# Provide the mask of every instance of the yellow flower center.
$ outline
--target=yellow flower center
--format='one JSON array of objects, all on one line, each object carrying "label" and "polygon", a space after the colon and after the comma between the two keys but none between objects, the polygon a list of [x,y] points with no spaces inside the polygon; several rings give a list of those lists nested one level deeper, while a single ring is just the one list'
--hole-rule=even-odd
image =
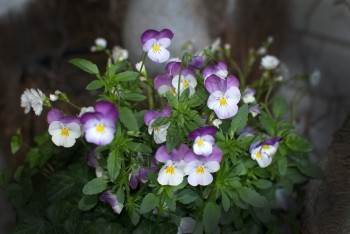
[{"label": "yellow flower center", "polygon": [[266,150],[269,149],[269,145],[263,145],[262,148]]},{"label": "yellow flower center", "polygon": [[68,137],[69,135],[69,130],[67,128],[63,128],[61,131],[61,136],[63,136]]},{"label": "yellow flower center", "polygon": [[188,87],[189,86],[189,82],[185,80],[183,83],[184,88],[185,87]]},{"label": "yellow flower center", "polygon": [[166,174],[169,174],[174,175],[175,173],[174,167],[171,165],[167,167],[165,171]]},{"label": "yellow flower center", "polygon": [[103,133],[104,131],[104,126],[100,124],[99,123],[96,127],[96,131],[99,133]]},{"label": "yellow flower center", "polygon": [[220,106],[226,106],[227,104],[226,98],[224,97],[222,97],[219,102],[220,104]]},{"label": "yellow flower center", "polygon": [[160,130],[159,129],[156,125],[156,127],[154,127],[154,131],[156,132]]},{"label": "yellow flower center", "polygon": [[171,94],[175,95],[176,93],[176,91],[173,87],[170,91]]},{"label": "yellow flower center", "polygon": [[157,43],[153,45],[153,51],[155,52],[159,52],[160,51],[160,47]]},{"label": "yellow flower center", "polygon": [[203,174],[204,173],[204,169],[203,166],[199,166],[196,170],[196,173],[199,174]]},{"label": "yellow flower center", "polygon": [[255,154],[256,158],[261,158],[261,154],[262,153],[258,152]]},{"label": "yellow flower center", "polygon": [[198,146],[201,146],[199,147],[203,146],[204,143],[202,139],[201,139],[197,142]]}]

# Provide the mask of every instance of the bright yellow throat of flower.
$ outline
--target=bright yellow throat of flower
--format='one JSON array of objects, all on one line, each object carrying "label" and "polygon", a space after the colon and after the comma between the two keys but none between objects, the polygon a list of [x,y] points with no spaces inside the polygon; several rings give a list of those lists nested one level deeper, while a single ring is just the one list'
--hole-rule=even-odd
[{"label": "bright yellow throat of flower", "polygon": [[255,154],[256,158],[261,158],[261,154],[262,153],[258,152]]},{"label": "bright yellow throat of flower", "polygon": [[96,131],[99,133],[103,133],[104,131],[104,126],[100,124],[99,123],[96,127]]},{"label": "bright yellow throat of flower", "polygon": [[63,128],[61,131],[60,135],[61,133],[61,137],[62,136],[68,137],[69,135],[69,130],[67,128]]},{"label": "bright yellow throat of flower", "polygon": [[183,80],[183,85],[184,87],[188,87],[189,86],[189,82],[185,80],[184,82]]},{"label": "bright yellow throat of flower", "polygon": [[203,174],[204,173],[204,169],[203,166],[199,166],[196,170],[196,173],[199,174]]},{"label": "bright yellow throat of flower", "polygon": [[226,106],[227,105],[227,101],[225,97],[222,97],[219,102],[220,106]]},{"label": "bright yellow throat of flower", "polygon": [[171,165],[167,167],[165,171],[166,174],[171,174],[171,175],[175,174],[175,171],[173,166]]},{"label": "bright yellow throat of flower", "polygon": [[199,147],[202,147],[204,144],[203,140],[201,138],[197,143]]},{"label": "bright yellow throat of flower", "polygon": [[160,51],[160,47],[157,43],[153,45],[153,51],[155,52],[159,52]]}]

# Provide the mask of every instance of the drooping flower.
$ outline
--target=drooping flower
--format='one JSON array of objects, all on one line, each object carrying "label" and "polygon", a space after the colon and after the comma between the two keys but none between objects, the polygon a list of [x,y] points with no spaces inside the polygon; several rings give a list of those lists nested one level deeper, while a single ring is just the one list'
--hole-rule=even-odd
[{"label": "drooping flower", "polygon": [[206,67],[202,72],[203,79],[205,80],[210,76],[214,74],[222,79],[224,79],[228,76],[227,65],[224,61],[220,61],[215,65]]},{"label": "drooping flower", "polygon": [[180,223],[179,225],[177,234],[193,233],[196,223],[196,222],[193,218],[189,217],[183,217],[180,219]]},{"label": "drooping flower", "polygon": [[254,95],[256,94],[256,90],[251,88],[246,88],[243,93],[242,95],[242,99],[244,103],[253,103],[255,101],[255,97]]},{"label": "drooping flower", "polygon": [[237,135],[244,138],[244,137],[253,136],[258,134],[258,132],[254,130],[251,126],[246,125],[244,128],[237,132]]},{"label": "drooping flower", "polygon": [[240,92],[238,88],[239,87],[239,83],[236,77],[229,75],[226,79],[222,79],[215,75],[210,75],[205,81],[205,86],[206,90],[210,93],[207,103],[208,107],[213,110],[220,119],[225,119],[229,118],[233,116],[237,113],[238,109],[237,103],[238,103],[241,97]]},{"label": "drooping flower", "polygon": [[112,208],[114,212],[120,214],[124,206],[123,204],[119,202],[116,195],[111,192],[113,191],[109,190],[107,190],[100,194],[99,199],[101,202],[105,202],[109,203],[109,204]]},{"label": "drooping flower", "polygon": [[147,53],[148,57],[153,61],[158,63],[162,63],[168,60],[170,56],[170,52],[166,49],[171,43],[171,39],[172,39],[174,35],[172,31],[168,29],[164,29],[160,31],[152,30],[152,29],[144,32],[141,36],[141,42],[143,46],[143,51]]},{"label": "drooping flower", "polygon": [[[146,183],[148,179],[148,172],[156,172],[157,168],[157,165],[154,158],[152,158],[150,164],[151,164],[149,168],[141,167],[134,168],[129,175],[129,184],[130,188],[135,189],[136,189],[139,183],[139,182],[144,183]],[[141,153],[137,153],[139,154],[137,156],[138,160],[145,161]]]},{"label": "drooping flower", "polygon": [[81,121],[84,126],[85,137],[88,142],[93,143],[97,145],[106,145],[112,142],[116,128],[115,123],[118,118],[118,110],[114,104],[106,101],[100,101],[95,104],[94,108],[94,112],[88,112],[84,113],[81,117]]},{"label": "drooping flower", "polygon": [[214,146],[211,154],[207,156],[200,155],[196,155],[192,150],[187,151],[184,158],[185,162],[187,163],[184,170],[185,174],[189,176],[187,179],[189,184],[193,186],[201,185],[205,186],[213,182],[213,176],[210,174],[216,172],[220,169],[220,163],[222,159],[223,155],[221,150],[218,147]]},{"label": "drooping flower", "polygon": [[282,139],[281,137],[273,137],[275,138],[270,138],[264,141],[260,141],[256,142],[251,145],[249,150],[251,154],[252,159],[257,161],[260,167],[264,168],[270,165],[272,161],[272,157],[277,151],[279,143]]},{"label": "drooping flower", "polygon": [[35,113],[35,114],[39,116],[42,113],[44,100],[46,98],[45,94],[43,94],[41,90],[38,89],[36,90],[32,88],[33,89],[28,90],[27,88],[21,96],[21,107],[25,108],[24,113],[25,111],[25,114],[29,113],[29,112],[32,107]]},{"label": "drooping flower", "polygon": [[[186,89],[188,88],[190,90],[190,94],[188,95],[192,96],[195,92],[195,88],[197,85],[196,75],[194,70],[192,68],[183,66],[184,67],[181,67],[181,63],[177,62],[171,66],[170,73],[173,77],[172,81],[172,85],[176,92],[177,94],[179,87],[180,89],[180,94]],[[181,74],[180,76],[180,72],[181,70]]]},{"label": "drooping flower", "polygon": [[263,57],[261,61],[261,65],[264,69],[268,70],[272,70],[276,68],[278,66],[279,62],[279,61],[275,56],[269,55],[267,55]]},{"label": "drooping flower", "polygon": [[211,154],[212,154],[214,143],[215,142],[214,135],[216,134],[217,130],[215,127],[211,126],[205,126],[207,127],[202,127],[195,130],[189,133],[188,138],[190,140],[194,140],[193,149],[194,153],[198,155],[202,155],[207,156]]},{"label": "drooping flower", "polygon": [[154,139],[157,144],[160,144],[166,141],[167,130],[170,124],[170,123],[158,126],[152,126],[154,121],[161,117],[169,117],[171,113],[171,109],[167,107],[168,108],[164,108],[161,112],[159,112],[152,110],[147,111],[144,116],[144,121],[147,126],[148,126],[148,130],[149,134],[153,134]]},{"label": "drooping flower", "polygon": [[187,145],[181,143],[178,148],[173,149],[170,153],[168,153],[165,146],[161,146],[157,151],[155,155],[156,160],[160,162],[165,163],[158,173],[158,179],[159,184],[163,185],[167,185],[176,186],[182,183],[183,179],[185,175],[184,168],[186,164],[184,160],[184,156],[186,152],[190,150]]},{"label": "drooping flower", "polygon": [[56,109],[52,109],[48,114],[47,116],[47,120],[49,124],[49,130],[48,128],[49,133],[52,137],[51,139],[55,145],[60,146],[67,147],[65,148],[72,147],[75,143],[77,138],[79,138],[82,134],[80,122],[79,118],[71,116],[65,116],[60,110]]},{"label": "drooping flower", "polygon": [[173,77],[169,74],[165,73],[164,74],[160,74],[155,77],[154,82],[154,86],[157,90],[160,95],[164,95],[168,92],[170,92],[175,95],[176,93],[175,87],[174,89],[172,85],[172,81]]},{"label": "drooping flower", "polygon": [[259,105],[258,104],[250,107],[249,108],[249,113],[251,113],[253,117],[255,117],[262,112],[260,111],[259,106]]}]

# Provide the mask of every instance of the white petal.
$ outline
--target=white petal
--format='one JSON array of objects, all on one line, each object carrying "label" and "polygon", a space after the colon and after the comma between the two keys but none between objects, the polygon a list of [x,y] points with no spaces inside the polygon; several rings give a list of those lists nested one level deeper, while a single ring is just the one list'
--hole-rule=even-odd
[{"label": "white petal", "polygon": [[154,52],[154,50],[152,49],[149,50],[147,55],[151,60],[156,62],[158,63],[162,63],[168,60],[170,56],[170,52],[166,49],[162,47],[161,46],[158,52]]},{"label": "white petal", "polygon": [[269,156],[265,154],[261,154],[261,157],[260,158],[256,158],[256,160],[261,168],[264,168],[270,165],[272,161],[272,157],[269,157]]},{"label": "white petal", "polygon": [[157,42],[155,39],[151,39],[147,41],[143,46],[143,51],[148,52],[151,48],[152,50],[153,45]]},{"label": "white petal", "polygon": [[209,142],[205,141],[201,138],[198,139],[200,140],[196,140],[193,146],[194,153],[198,155],[202,155],[207,156],[211,154],[213,150],[212,144]]},{"label": "white petal", "polygon": [[166,141],[167,130],[170,124],[169,122],[168,124],[159,126],[157,131],[154,131],[154,139],[157,144],[160,144]]},{"label": "white petal", "polygon": [[157,43],[161,46],[165,48],[166,48],[171,44],[171,40],[168,38],[163,38],[157,41]]},{"label": "white petal", "polygon": [[195,173],[197,172],[191,173],[188,177],[188,183],[193,186],[195,186],[200,185],[205,186],[213,182],[213,176],[208,172],[204,170],[204,172],[202,173]]},{"label": "white petal", "polygon": [[220,169],[220,164],[218,162],[214,161],[210,161],[206,163],[205,162],[204,166],[206,170],[207,171],[211,173],[216,172]]}]

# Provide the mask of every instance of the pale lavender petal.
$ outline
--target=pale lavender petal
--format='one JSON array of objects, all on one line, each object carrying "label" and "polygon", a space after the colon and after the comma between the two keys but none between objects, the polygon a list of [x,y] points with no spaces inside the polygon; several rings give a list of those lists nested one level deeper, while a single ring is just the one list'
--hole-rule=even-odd
[{"label": "pale lavender petal", "polygon": [[196,56],[192,58],[192,60],[189,65],[194,68],[197,69],[201,68],[203,65],[203,60],[202,56]]},{"label": "pale lavender petal", "polygon": [[173,110],[169,107],[167,107],[163,109],[160,114],[161,117],[170,117],[171,113],[171,110]]},{"label": "pale lavender petal", "polygon": [[215,75],[210,75],[205,81],[205,87],[206,89],[210,94],[217,91],[226,92],[226,81]]},{"label": "pale lavender petal", "polygon": [[99,101],[101,102],[97,102],[94,107],[95,112],[99,112],[101,113],[107,118],[113,121],[113,122],[117,121],[117,120],[119,116],[118,111],[115,105],[114,104],[107,101]]},{"label": "pale lavender petal", "polygon": [[150,122],[158,117],[159,113],[158,112],[153,110],[150,110],[146,112],[144,116],[144,121],[147,126],[149,126]]},{"label": "pale lavender petal", "polygon": [[252,95],[256,94],[256,90],[252,88],[246,88],[243,93],[242,95],[244,96],[247,95]]},{"label": "pale lavender petal", "polygon": [[223,157],[223,154],[220,148],[214,145],[213,148],[212,154],[206,157],[203,157],[201,161],[206,162],[215,161],[219,163],[220,163]]},{"label": "pale lavender petal", "polygon": [[144,45],[148,40],[152,39],[156,39],[156,37],[159,33],[158,31],[150,29],[151,30],[146,30],[141,36],[141,43]]},{"label": "pale lavender petal", "polygon": [[50,110],[47,115],[47,121],[50,125],[53,121],[59,121],[61,118],[62,117],[64,116],[62,112],[59,110],[55,108],[51,110]]},{"label": "pale lavender petal", "polygon": [[193,152],[193,150],[189,150],[185,153],[184,157],[184,161],[187,163],[193,161],[198,161],[200,157]]},{"label": "pale lavender petal", "polygon": [[167,151],[166,148],[166,146],[162,145],[164,146],[159,147],[157,151],[156,150],[155,158],[157,161],[165,163],[166,162],[171,159],[171,157]]},{"label": "pale lavender petal", "polygon": [[161,75],[157,75],[154,80],[154,85],[155,89],[157,89],[163,85],[166,85],[171,86],[172,76],[169,74],[159,74]]},{"label": "pale lavender petal", "polygon": [[238,79],[234,76],[233,75],[229,75],[228,77],[227,75],[226,82],[226,89],[228,89],[232,87],[236,87],[239,88],[239,83]]}]

